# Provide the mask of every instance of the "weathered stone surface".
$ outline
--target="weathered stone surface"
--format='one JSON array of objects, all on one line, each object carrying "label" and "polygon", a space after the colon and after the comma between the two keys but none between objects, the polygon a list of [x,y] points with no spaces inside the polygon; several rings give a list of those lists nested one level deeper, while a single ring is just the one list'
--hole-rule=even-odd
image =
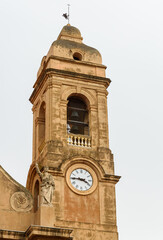
[{"label": "weathered stone surface", "polygon": [[[9,230],[0,230],[0,239],[44,239],[103,240],[118,240],[116,220],[115,184],[118,182],[120,177],[114,175],[114,166],[113,155],[109,147],[108,125],[107,102],[107,88],[111,81],[105,77],[105,71],[106,67],[102,64],[102,59],[100,54],[97,50],[82,43],[81,31],[69,25],[63,28],[58,38],[52,45],[47,55],[43,57],[38,74],[30,100],[33,105],[33,151],[32,162],[28,174],[26,188],[17,183],[0,167],[0,195],[1,193],[0,203],[0,229],[11,229]],[[84,108],[86,119],[86,130],[81,134],[70,133],[67,129],[70,126],[67,120],[68,104],[71,98],[75,99],[75,97],[81,100],[86,107]],[[89,190],[80,190],[78,184],[74,187],[71,183],[70,173],[72,173],[72,167],[75,171],[75,166],[91,175],[91,185],[88,181],[85,176],[71,178],[91,186]],[[51,188],[51,192],[46,200],[43,193],[43,189]],[[48,169],[47,170],[43,181],[44,168]],[[36,164],[39,163],[39,170]]]},{"label": "weathered stone surface", "polygon": [[[32,215],[33,202],[33,198],[30,192],[24,187],[20,184],[15,181],[0,165],[0,229],[11,229],[24,230],[24,228],[27,228],[32,221],[33,213]],[[21,220],[26,219],[23,221]]]}]

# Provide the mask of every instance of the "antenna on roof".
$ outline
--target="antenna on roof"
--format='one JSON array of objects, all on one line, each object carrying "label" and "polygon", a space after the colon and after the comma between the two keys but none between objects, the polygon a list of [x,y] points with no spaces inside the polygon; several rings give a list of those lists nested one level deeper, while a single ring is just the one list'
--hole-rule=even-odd
[{"label": "antenna on roof", "polygon": [[68,20],[68,24],[69,24],[70,18],[70,9],[69,11],[70,7],[70,4],[67,4],[68,8],[68,13],[64,13],[62,16],[66,19]]}]

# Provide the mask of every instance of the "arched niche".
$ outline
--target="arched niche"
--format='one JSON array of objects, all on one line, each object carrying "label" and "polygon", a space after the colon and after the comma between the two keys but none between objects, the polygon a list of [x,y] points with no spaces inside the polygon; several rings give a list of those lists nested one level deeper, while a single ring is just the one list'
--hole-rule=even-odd
[{"label": "arched niche", "polygon": [[36,180],[34,188],[34,212],[36,212],[38,210],[39,206],[39,199],[40,201],[39,192],[39,182],[40,181]]},{"label": "arched niche", "polygon": [[39,110],[38,125],[38,148],[41,148],[42,144],[43,146],[45,142],[45,122],[46,118],[45,115],[46,107],[45,102],[42,102],[42,103]]}]

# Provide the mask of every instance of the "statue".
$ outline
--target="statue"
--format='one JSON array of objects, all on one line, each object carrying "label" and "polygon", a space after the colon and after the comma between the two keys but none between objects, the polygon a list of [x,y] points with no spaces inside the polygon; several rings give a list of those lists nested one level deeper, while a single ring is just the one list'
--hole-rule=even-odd
[{"label": "statue", "polygon": [[40,177],[42,182],[41,185],[41,204],[46,205],[50,205],[52,201],[53,194],[55,187],[54,180],[52,175],[48,173],[49,168],[48,167],[44,167],[43,173],[41,173],[37,163],[36,164],[36,170]]}]

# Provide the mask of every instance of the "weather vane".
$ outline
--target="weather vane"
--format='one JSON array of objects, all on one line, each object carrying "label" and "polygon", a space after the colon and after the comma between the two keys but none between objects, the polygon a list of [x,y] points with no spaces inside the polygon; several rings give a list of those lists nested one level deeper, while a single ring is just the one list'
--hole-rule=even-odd
[{"label": "weather vane", "polygon": [[68,24],[69,24],[70,18],[69,7],[70,9],[70,4],[67,4],[68,8],[68,13],[64,13],[62,16],[66,19],[68,20]]}]

